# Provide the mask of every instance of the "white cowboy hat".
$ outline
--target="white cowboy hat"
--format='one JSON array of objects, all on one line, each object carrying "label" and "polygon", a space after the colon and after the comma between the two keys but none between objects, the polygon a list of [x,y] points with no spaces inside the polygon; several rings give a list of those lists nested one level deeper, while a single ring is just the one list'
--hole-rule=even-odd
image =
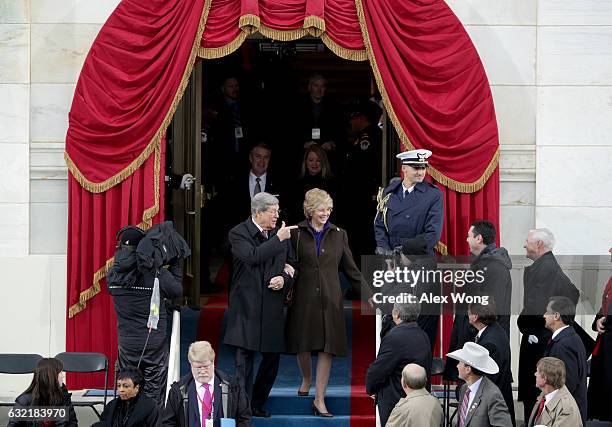
[{"label": "white cowboy hat", "polygon": [[499,368],[497,364],[489,355],[489,351],[480,345],[473,342],[466,342],[463,348],[447,354],[447,357],[455,359],[481,371],[488,374],[495,374],[499,372]]}]

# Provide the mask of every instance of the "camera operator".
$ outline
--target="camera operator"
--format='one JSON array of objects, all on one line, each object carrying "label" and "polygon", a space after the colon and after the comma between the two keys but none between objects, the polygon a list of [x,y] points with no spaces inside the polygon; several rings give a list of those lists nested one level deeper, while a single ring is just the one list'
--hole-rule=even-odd
[{"label": "camera operator", "polygon": [[[164,396],[168,366],[168,346],[166,340],[168,311],[164,303],[164,299],[172,299],[182,296],[182,275],[178,256],[166,264],[160,264],[153,269],[150,264],[143,267],[141,247],[151,248],[150,241],[142,230],[135,226],[121,228],[117,234],[118,242],[113,264],[107,276],[108,289],[113,298],[117,317],[118,343],[118,361],[121,368],[128,366],[138,366],[144,375],[144,394],[152,398],[162,405]],[[159,317],[156,325],[149,327],[150,315]],[[184,242],[169,222],[170,226],[170,229]],[[158,294],[160,302],[155,302],[155,298]],[[157,306],[158,310],[152,308],[152,303]],[[159,284],[155,287],[157,279]]]}]

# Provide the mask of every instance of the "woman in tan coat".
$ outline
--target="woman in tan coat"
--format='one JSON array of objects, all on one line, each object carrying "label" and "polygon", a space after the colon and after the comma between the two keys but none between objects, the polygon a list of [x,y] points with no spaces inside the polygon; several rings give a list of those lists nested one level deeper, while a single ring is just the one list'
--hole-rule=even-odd
[{"label": "woman in tan coat", "polygon": [[312,408],[315,415],[327,417],[333,416],[327,410],[324,399],[330,373],[333,356],[347,356],[347,344],[342,292],[339,277],[339,271],[343,271],[357,292],[364,281],[354,261],[349,246],[346,232],[328,221],[333,205],[332,199],[325,191],[315,188],[306,193],[304,203],[305,220],[298,224],[298,229],[292,231],[292,243],[299,265],[299,275],[294,286],[293,303],[288,314],[286,333],[287,352],[296,353],[299,367],[303,378],[297,395],[307,397],[312,379],[311,352],[318,352],[315,397]]}]

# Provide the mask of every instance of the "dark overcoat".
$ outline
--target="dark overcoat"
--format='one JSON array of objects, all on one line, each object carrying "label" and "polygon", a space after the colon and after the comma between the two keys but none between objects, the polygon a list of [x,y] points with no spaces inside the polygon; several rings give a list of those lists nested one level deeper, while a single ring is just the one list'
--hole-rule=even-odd
[{"label": "dark overcoat", "polygon": [[317,256],[315,239],[312,230],[306,221],[301,221],[297,230],[293,230],[291,240],[299,266],[300,274],[294,286],[294,299],[288,315],[287,328],[287,351],[291,353],[314,351],[322,351],[338,356],[347,356],[347,345],[345,319],[343,309],[343,296],[339,279],[339,271],[343,271],[358,295],[364,280],[354,261],[350,250],[346,231],[330,223],[323,236],[320,246],[320,254]]},{"label": "dark overcoat", "polygon": [[[413,238],[423,233],[427,243],[428,252],[433,255],[433,250],[441,236],[443,221],[443,203],[441,191],[434,185],[427,182],[418,183],[413,190],[407,197],[403,197],[402,180],[397,180],[385,188],[382,193],[378,211],[375,220],[374,229],[377,248],[379,247],[390,250],[403,244],[405,240]],[[381,202],[386,199],[385,204]]]},{"label": "dark overcoat", "polygon": [[496,362],[499,368],[499,373],[490,375],[486,375],[500,390],[508,408],[513,425],[515,425],[515,418],[514,403],[512,389],[513,376],[511,370],[511,353],[509,339],[506,332],[497,321],[486,327],[476,342],[487,349],[491,358]]},{"label": "dark overcoat", "polygon": [[[546,344],[552,333],[546,328],[543,316],[550,298],[554,296],[565,296],[571,299],[574,304],[578,303],[579,292],[567,276],[563,272],[552,252],[549,251],[536,260],[531,266],[525,268],[523,280],[524,291],[523,296],[523,308],[517,320],[518,327],[522,335],[520,347],[518,383],[518,401],[528,401],[530,405],[534,403],[541,391],[535,387],[534,376],[537,362],[544,354]],[[529,334],[538,337],[538,344],[528,344]]]},{"label": "dark overcoat", "polygon": [[384,426],[391,412],[400,399],[406,396],[401,384],[401,376],[403,368],[410,363],[416,363],[425,369],[428,379],[427,384],[429,389],[432,359],[432,354],[427,334],[420,328],[416,322],[403,322],[393,327],[383,338],[376,359],[369,367],[366,374],[366,391],[369,396],[375,394],[381,420],[381,425]]},{"label": "dark overcoat", "polygon": [[563,361],[565,365],[566,375],[565,385],[574,398],[580,411],[583,424],[586,424],[587,412],[587,360],[586,351],[580,338],[572,326],[568,326],[557,334],[547,345],[545,351],[544,356],[549,357],[555,357]]},{"label": "dark overcoat", "polygon": [[612,411],[609,410],[609,399],[612,394],[612,304],[608,303],[606,312],[604,312],[604,307],[606,300],[612,299],[612,278],[611,276],[604,291],[602,306],[593,320],[592,329],[596,332],[596,323],[600,318],[605,317],[604,328],[604,333],[598,335],[596,350],[593,351],[593,356],[591,360],[591,373],[588,388],[588,408],[589,418],[594,418],[608,421],[612,421]]},{"label": "dark overcoat", "polygon": [[[284,329],[286,308],[284,304],[284,296],[293,284],[293,278],[283,272],[285,263],[295,266],[295,262],[289,238],[281,242],[276,235],[278,228],[269,232],[269,239],[265,239],[251,218],[230,230],[229,237],[233,259],[233,269],[228,311],[228,322],[224,340],[225,344],[255,351],[276,353],[284,351]],[[268,288],[270,279],[281,274],[285,281],[283,290],[273,290]]]}]

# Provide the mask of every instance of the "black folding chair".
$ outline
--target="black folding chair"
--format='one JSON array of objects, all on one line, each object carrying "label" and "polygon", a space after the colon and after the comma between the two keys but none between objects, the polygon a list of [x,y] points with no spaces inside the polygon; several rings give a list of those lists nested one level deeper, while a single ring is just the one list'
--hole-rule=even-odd
[{"label": "black folding chair", "polygon": [[[29,374],[33,373],[38,363],[42,358],[42,356],[38,354],[0,354],[0,374]],[[12,407],[15,402],[0,402],[0,407]]]},{"label": "black folding chair", "polygon": [[104,371],[104,396],[103,400],[78,400],[72,399],[73,406],[78,407],[90,407],[100,419],[101,414],[94,406],[102,404],[104,410],[106,406],[107,398],[106,390],[108,379],[108,362],[106,356],[101,353],[77,352],[63,352],[56,355],[55,357],[63,362],[64,367],[64,371],[75,373],[91,373]]}]

